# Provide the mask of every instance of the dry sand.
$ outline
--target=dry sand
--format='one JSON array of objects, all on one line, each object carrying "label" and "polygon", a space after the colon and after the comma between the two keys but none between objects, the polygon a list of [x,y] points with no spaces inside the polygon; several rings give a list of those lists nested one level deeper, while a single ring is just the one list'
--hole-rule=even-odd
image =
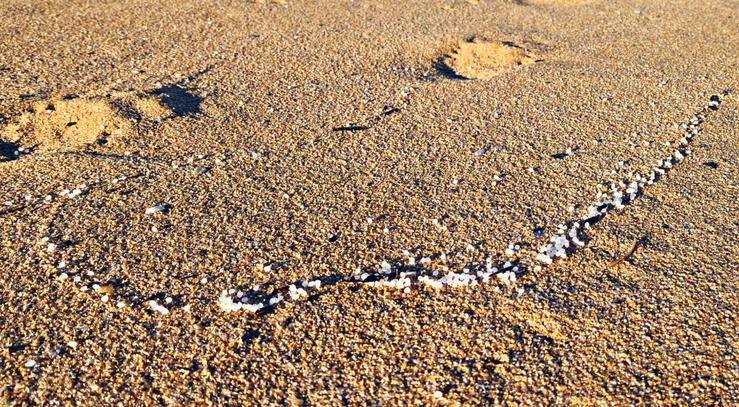
[{"label": "dry sand", "polygon": [[[636,404],[730,405],[738,403],[737,325],[739,249],[739,151],[737,95],[730,93],[739,79],[736,1],[564,1],[181,1],[144,0],[117,2],[4,0],[0,10],[0,397],[10,404],[72,404],[465,405],[518,404],[613,405]],[[642,182],[634,200],[609,205],[607,216],[586,230],[582,222],[600,192],[627,189],[636,175],[656,174],[654,182]],[[550,265],[533,259],[561,225],[576,229],[563,258]]]}]

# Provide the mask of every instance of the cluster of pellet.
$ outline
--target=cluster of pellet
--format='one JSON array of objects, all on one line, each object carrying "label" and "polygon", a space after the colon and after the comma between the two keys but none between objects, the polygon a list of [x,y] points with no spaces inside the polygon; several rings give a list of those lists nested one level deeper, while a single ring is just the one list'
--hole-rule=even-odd
[{"label": "cluster of pellet", "polygon": [[678,163],[691,153],[689,146],[695,136],[701,133],[700,126],[705,119],[706,113],[717,109],[721,102],[719,95],[715,95],[710,97],[710,102],[697,113],[687,122],[679,125],[683,135],[677,144],[678,148],[673,151],[670,156],[658,161],[650,172],[643,174],[635,174],[630,179],[622,180],[617,183],[611,183],[606,192],[601,191],[597,193],[595,201],[587,208],[587,212],[581,219],[571,222],[567,225],[559,225],[557,235],[551,237],[549,244],[541,247],[536,259],[539,264],[536,268],[541,269],[542,265],[551,265],[556,258],[564,259],[570,255],[576,247],[585,245],[582,237],[587,229],[604,218],[608,213],[614,210],[621,211],[639,196],[647,185],[651,185],[665,175]]}]

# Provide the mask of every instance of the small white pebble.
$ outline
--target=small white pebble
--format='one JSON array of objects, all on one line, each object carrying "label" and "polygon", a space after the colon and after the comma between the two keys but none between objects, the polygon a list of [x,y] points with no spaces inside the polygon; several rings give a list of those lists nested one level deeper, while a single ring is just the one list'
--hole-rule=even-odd
[{"label": "small white pebble", "polygon": [[32,359],[26,362],[24,366],[27,368],[34,368],[32,367],[36,366],[36,361]]},{"label": "small white pebble", "polygon": [[145,210],[145,214],[150,215],[150,214],[154,214],[160,212],[164,212],[166,209],[166,207],[162,205],[157,205],[148,208]]},{"label": "small white pebble", "polygon": [[169,314],[169,310],[166,307],[159,305],[156,301],[153,300],[149,301],[149,305],[152,310],[163,314]]}]

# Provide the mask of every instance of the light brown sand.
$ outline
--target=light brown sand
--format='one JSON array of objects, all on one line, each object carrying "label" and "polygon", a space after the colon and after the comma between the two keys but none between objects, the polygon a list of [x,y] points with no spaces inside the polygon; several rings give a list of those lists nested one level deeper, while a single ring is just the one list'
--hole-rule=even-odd
[{"label": "light brown sand", "polygon": [[480,38],[474,38],[469,41],[460,41],[442,61],[445,67],[460,77],[468,79],[488,79],[511,70],[514,67],[535,62],[536,58],[528,53],[522,48],[510,42],[490,41]]},{"label": "light brown sand", "polygon": [[[409,293],[347,281],[357,268],[376,270],[384,259],[394,264],[432,256],[431,268],[459,271],[491,259],[503,261],[510,242],[534,252],[564,222],[578,218],[592,201],[599,184],[647,171],[675,149],[682,132],[674,126],[692,118],[714,95],[737,86],[737,8],[727,1],[410,1],[257,2],[232,0],[169,2],[154,0],[115,2],[7,0],[0,5],[0,305],[0,395],[9,403],[145,404],[438,404],[442,405],[537,404],[737,404],[737,317],[739,108],[734,94],[703,122],[689,156],[624,209],[589,229],[587,245],[568,258],[540,271],[522,266],[515,282],[436,290],[416,287]],[[486,79],[460,79],[445,60],[472,38],[516,45],[538,63],[494,67]],[[217,303],[223,289],[271,291],[297,281],[316,279],[325,283],[307,299],[282,303],[267,313],[224,312]],[[486,72],[497,58],[470,58],[463,66]],[[630,249],[636,239],[644,242],[628,259],[611,268],[608,264]]]},{"label": "light brown sand", "polygon": [[121,138],[138,136],[136,129],[148,121],[161,119],[174,114],[153,97],[120,92],[106,97],[84,98],[75,97],[59,98],[36,102],[26,112],[15,118],[6,126],[2,135],[4,143],[31,146],[34,150],[71,151],[85,150],[91,144],[107,144],[111,139],[115,143]]}]

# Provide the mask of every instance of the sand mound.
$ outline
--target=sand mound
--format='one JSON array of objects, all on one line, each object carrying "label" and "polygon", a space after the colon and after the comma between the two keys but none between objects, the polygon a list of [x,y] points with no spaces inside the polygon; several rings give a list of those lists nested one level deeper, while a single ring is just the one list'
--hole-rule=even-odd
[{"label": "sand mound", "polygon": [[170,115],[171,111],[160,104],[158,100],[150,96],[131,93],[117,93],[107,97],[54,99],[35,103],[28,111],[17,118],[6,127],[1,135],[2,141],[30,145],[52,150],[74,150],[93,143],[104,144],[118,137],[133,135],[139,123],[146,120],[152,120]]},{"label": "sand mound", "polygon": [[119,110],[125,110],[127,114],[138,120],[157,119],[171,116],[173,113],[172,109],[161,102],[157,97],[146,94],[145,95],[134,93],[121,92],[111,95],[112,104]]},{"label": "sand mound", "polygon": [[457,75],[469,79],[489,79],[513,67],[535,62],[536,58],[524,49],[510,42],[491,42],[476,38],[471,41],[460,42],[450,54],[443,59],[443,64]]}]

